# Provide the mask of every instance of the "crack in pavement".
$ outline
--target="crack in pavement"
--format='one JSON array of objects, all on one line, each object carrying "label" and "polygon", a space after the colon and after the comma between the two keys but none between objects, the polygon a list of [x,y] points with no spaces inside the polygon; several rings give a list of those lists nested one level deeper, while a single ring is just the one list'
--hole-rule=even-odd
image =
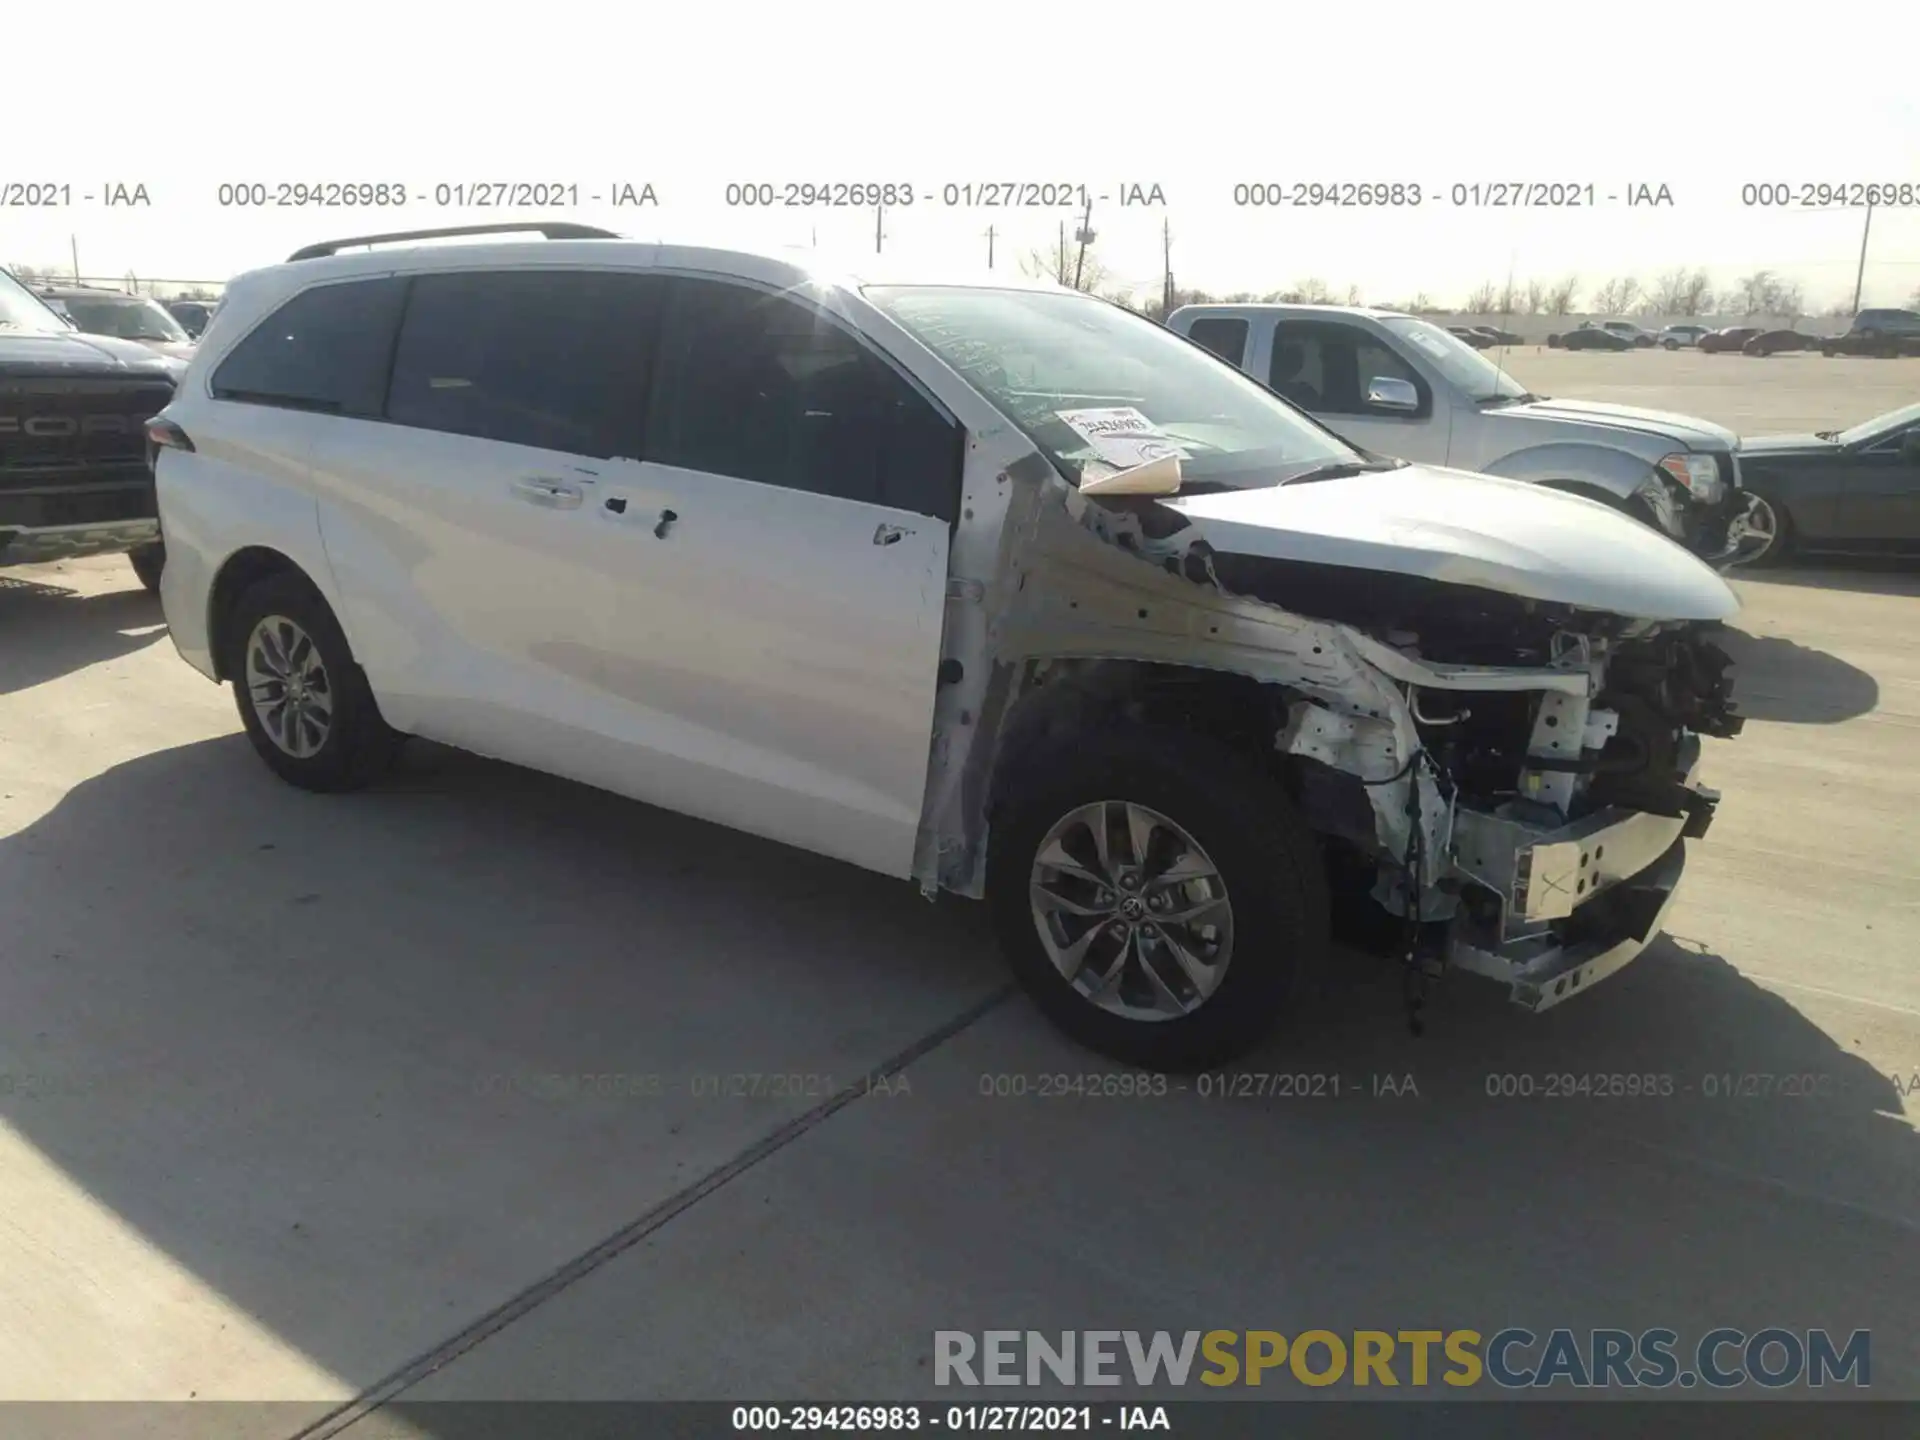
[{"label": "crack in pavement", "polygon": [[339,1434],[660,1229],[669,1221],[749,1171],[974,1024],[1013,995],[1016,988],[1010,981],[903,1049],[874,1070],[760,1139],[730,1160],[643,1213],[633,1221],[331,1411],[295,1432],[288,1440],[323,1440]]}]

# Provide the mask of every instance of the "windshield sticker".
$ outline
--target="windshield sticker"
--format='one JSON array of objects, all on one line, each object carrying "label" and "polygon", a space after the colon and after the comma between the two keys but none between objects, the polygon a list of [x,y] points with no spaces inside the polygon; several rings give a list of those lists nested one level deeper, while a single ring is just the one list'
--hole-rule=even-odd
[{"label": "windshield sticker", "polygon": [[1101,462],[1117,471],[1126,471],[1161,460],[1188,458],[1188,451],[1169,439],[1141,412],[1131,407],[1058,410],[1055,415],[1085,440]]}]

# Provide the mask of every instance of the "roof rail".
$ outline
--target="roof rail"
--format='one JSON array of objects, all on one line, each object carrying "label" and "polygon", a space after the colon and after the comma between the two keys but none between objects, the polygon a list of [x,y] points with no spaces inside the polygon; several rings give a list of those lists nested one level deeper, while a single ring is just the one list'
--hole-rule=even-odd
[{"label": "roof rail", "polygon": [[434,239],[468,235],[537,233],[550,240],[569,239],[622,239],[618,233],[596,227],[568,222],[529,221],[437,228],[352,237],[312,244],[301,248],[287,258],[291,262],[334,255],[345,248],[406,241]]}]

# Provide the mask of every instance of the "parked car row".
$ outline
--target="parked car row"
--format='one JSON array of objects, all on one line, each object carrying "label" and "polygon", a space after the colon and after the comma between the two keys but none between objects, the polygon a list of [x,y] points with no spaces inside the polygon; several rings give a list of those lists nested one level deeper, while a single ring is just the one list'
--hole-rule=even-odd
[{"label": "parked car row", "polygon": [[1845,335],[1819,336],[1788,327],[1734,326],[1715,329],[1688,323],[1669,325],[1656,334],[1628,321],[1582,322],[1575,330],[1546,336],[1548,347],[1575,350],[1625,350],[1657,346],[1670,351],[1694,347],[1705,353],[1736,352],[1759,356],[1818,349],[1824,355],[1857,355],[1894,356],[1920,353],[1920,315],[1908,310],[1860,310]]},{"label": "parked car row", "polygon": [[1468,327],[1446,327],[1448,331],[1473,348],[1479,350],[1500,347],[1518,346],[1527,343],[1518,334],[1491,326],[1480,325]]}]

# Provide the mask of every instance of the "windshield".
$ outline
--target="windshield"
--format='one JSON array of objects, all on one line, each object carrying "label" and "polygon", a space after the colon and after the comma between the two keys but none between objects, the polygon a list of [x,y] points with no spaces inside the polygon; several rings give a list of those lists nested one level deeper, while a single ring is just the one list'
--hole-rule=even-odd
[{"label": "windshield", "polygon": [[1450,382],[1476,402],[1525,398],[1529,392],[1518,382],[1479,352],[1441,328],[1427,321],[1411,317],[1388,316],[1379,322],[1397,336],[1406,341]]},{"label": "windshield", "polygon": [[1920,403],[1872,418],[1846,430],[1839,432],[1835,438],[1842,444],[1850,445],[1903,429],[1910,425],[1920,424]]},{"label": "windshield", "polygon": [[63,323],[59,316],[5,272],[0,270],[0,330],[42,333],[70,333],[70,327]]},{"label": "windshield", "polygon": [[65,296],[61,302],[78,327],[84,332],[127,339],[184,342],[190,338],[172,315],[153,300],[141,298],[85,297]]},{"label": "windshield", "polygon": [[1086,479],[1105,472],[1088,441],[1060,415],[1090,409],[1132,409],[1182,450],[1183,489],[1242,488],[1275,484],[1326,465],[1365,463],[1366,458],[1230,365],[1164,327],[1120,307],[1073,292],[889,286],[866,289],[865,297],[936,353],[1022,429],[1066,477],[1077,485],[1089,461],[1096,466]]}]

